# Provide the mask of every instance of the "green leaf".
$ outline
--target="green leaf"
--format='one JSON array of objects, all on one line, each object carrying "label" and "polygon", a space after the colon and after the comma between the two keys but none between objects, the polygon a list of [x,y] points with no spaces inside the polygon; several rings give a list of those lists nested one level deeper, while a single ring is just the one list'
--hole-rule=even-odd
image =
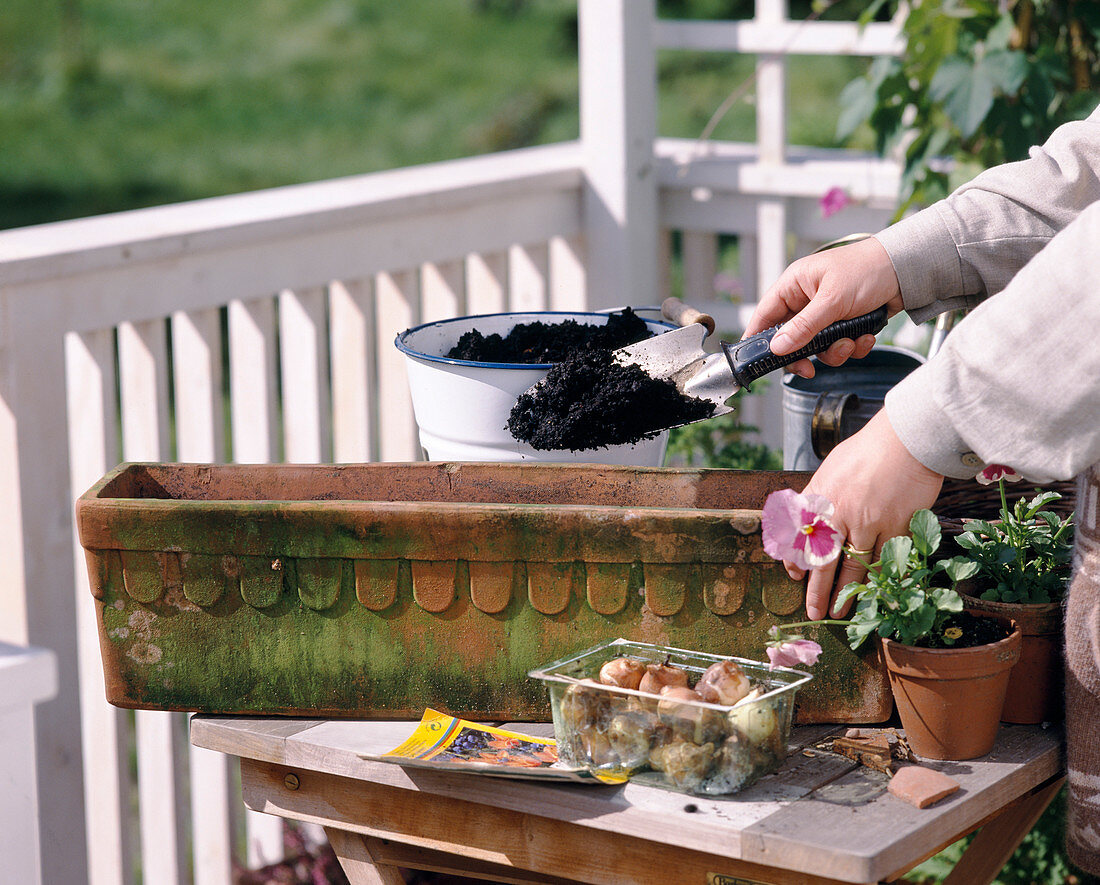
[{"label": "green leaf", "polygon": [[993,106],[995,83],[990,73],[979,61],[972,65],[964,57],[954,56],[945,59],[937,69],[930,85],[930,95],[934,99],[942,102],[946,113],[959,130],[963,138],[968,138],[975,133]]},{"label": "green leaf", "polygon": [[988,53],[979,63],[984,74],[989,77],[995,89],[1004,94],[1015,95],[1025,81],[1029,69],[1026,57],[1023,52],[1008,50],[999,50]]},{"label": "green leaf", "polygon": [[883,573],[895,577],[902,577],[909,571],[909,558],[913,545],[912,539],[907,536],[898,536],[888,540],[883,546],[881,558],[881,569]]},{"label": "green leaf", "polygon": [[845,603],[851,598],[860,596],[868,591],[868,585],[855,582],[850,582],[843,588],[837,596],[836,603],[839,605]]},{"label": "green leaf", "polygon": [[976,575],[980,569],[979,563],[964,557],[957,557],[947,561],[944,565],[944,569],[953,582],[957,583],[972,577]]},{"label": "green leaf", "polygon": [[859,125],[869,118],[877,106],[878,100],[877,90],[874,84],[863,76],[848,83],[841,92],[838,101],[841,111],[837,121],[836,136],[838,142],[846,139],[857,129]]},{"label": "green leaf", "polygon": [[1030,519],[1047,503],[1061,499],[1061,495],[1057,493],[1048,491],[1038,494],[1028,503],[1023,518]]},{"label": "green leaf", "polygon": [[985,41],[987,48],[991,50],[1007,50],[1012,39],[1015,29],[1015,23],[1012,16],[1006,13],[998,18],[997,22],[988,31]]},{"label": "green leaf", "polygon": [[928,593],[935,604],[936,610],[943,612],[950,612],[954,613],[961,612],[964,606],[962,598],[956,591],[946,588],[935,588]]},{"label": "green leaf", "polygon": [[941,538],[941,528],[937,518],[929,509],[921,509],[914,513],[910,521],[910,529],[915,547],[921,555],[928,556],[938,548]]}]

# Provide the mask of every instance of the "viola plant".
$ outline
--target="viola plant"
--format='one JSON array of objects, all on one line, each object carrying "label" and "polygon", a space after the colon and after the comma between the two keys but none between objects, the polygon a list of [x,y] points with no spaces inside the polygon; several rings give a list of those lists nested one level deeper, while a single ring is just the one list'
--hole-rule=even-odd
[{"label": "viola plant", "polygon": [[1001,504],[998,521],[973,520],[966,522],[957,543],[977,566],[976,577],[985,589],[979,594],[982,600],[1010,603],[1046,603],[1058,601],[1064,592],[1066,574],[1072,553],[1073,537],[1072,516],[1063,517],[1045,508],[1063,496],[1055,492],[1041,492],[1028,500],[1023,495],[1009,507],[1005,486],[1005,482],[1018,482],[1022,477],[1010,468],[993,464],[977,475],[977,481],[982,484],[999,483]]},{"label": "viola plant", "polygon": [[[866,561],[850,548],[847,553],[867,567],[866,581],[848,583],[838,596],[838,606],[856,599],[855,609],[848,619],[827,619],[786,624],[772,629],[767,651],[772,667],[797,663],[812,664],[821,650],[819,645],[790,630],[817,625],[844,625],[850,647],[856,651],[872,634],[908,645],[931,644],[950,647],[963,638],[963,630],[951,622],[953,616],[963,611],[963,600],[955,588],[958,582],[976,574],[979,565],[965,557],[934,559],[943,539],[938,520],[930,510],[924,509],[914,513],[909,525],[910,534],[889,539],[884,545],[878,561]],[[788,489],[770,495],[761,515],[765,551],[774,558],[793,562],[801,568],[819,567],[835,560],[843,547],[839,531],[831,521],[833,505],[821,496],[799,495]]]},{"label": "viola plant", "polygon": [[848,584],[839,594],[837,602],[841,605],[854,598],[858,601],[846,630],[850,646],[856,650],[873,634],[907,645],[933,644],[948,647],[954,646],[963,636],[963,630],[951,623],[953,616],[963,611],[963,601],[955,586],[977,572],[977,564],[965,557],[935,560],[933,556],[939,548],[942,538],[939,521],[929,509],[921,509],[910,520],[910,535],[891,538],[884,544],[879,561],[863,563],[869,569],[865,582]]}]

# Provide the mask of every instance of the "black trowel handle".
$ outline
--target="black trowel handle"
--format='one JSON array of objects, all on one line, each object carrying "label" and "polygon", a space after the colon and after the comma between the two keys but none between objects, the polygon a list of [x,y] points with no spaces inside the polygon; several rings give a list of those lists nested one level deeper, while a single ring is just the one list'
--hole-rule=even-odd
[{"label": "black trowel handle", "polygon": [[770,351],[770,342],[780,326],[774,327],[733,344],[722,342],[722,347],[734,376],[740,386],[746,390],[752,381],[804,358],[824,352],[836,341],[847,338],[854,340],[865,334],[876,334],[886,326],[888,309],[884,306],[872,312],[859,317],[839,321],[827,327],[815,336],[806,347],[779,357]]}]

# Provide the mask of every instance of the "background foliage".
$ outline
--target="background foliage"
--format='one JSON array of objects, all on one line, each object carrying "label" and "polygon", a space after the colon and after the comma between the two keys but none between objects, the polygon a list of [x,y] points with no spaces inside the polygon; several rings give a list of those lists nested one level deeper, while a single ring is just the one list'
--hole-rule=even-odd
[{"label": "background foliage", "polygon": [[[235,0],[156,0],[5,0],[0,6],[0,228],[335,177],[577,138],[576,0]],[[697,136],[724,97],[754,70],[750,56],[661,52],[660,132],[672,136]],[[839,110],[834,97],[867,66],[862,60],[798,58],[791,63],[791,140],[812,145],[834,145]],[[661,4],[663,15],[751,14],[751,1],[670,0]],[[720,124],[714,137],[747,140],[754,135],[754,108],[743,101]],[[864,4],[846,1],[829,14],[856,16]],[[793,12],[810,7],[795,0]]]},{"label": "background foliage", "polygon": [[[923,0],[913,5],[903,25],[908,50],[901,59],[881,58],[873,63],[866,75],[851,82],[841,94],[842,114],[836,135],[842,140],[867,123],[881,152],[902,148],[905,159],[901,212],[915,205],[929,205],[989,166],[1025,158],[1029,147],[1043,142],[1059,124],[1086,116],[1097,104],[1096,84],[1100,73],[1097,46],[1100,35],[1100,4],[1063,0]],[[863,20],[896,8],[897,3],[878,0],[869,6]]]}]

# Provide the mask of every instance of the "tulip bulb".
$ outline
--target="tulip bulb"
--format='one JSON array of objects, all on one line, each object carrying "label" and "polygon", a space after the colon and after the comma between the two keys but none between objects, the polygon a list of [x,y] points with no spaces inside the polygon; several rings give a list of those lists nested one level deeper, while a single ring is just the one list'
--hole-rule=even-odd
[{"label": "tulip bulb", "polygon": [[728,706],[735,704],[749,693],[751,689],[750,680],[735,661],[725,660],[711,665],[704,673],[695,687],[697,691],[706,702]]}]

